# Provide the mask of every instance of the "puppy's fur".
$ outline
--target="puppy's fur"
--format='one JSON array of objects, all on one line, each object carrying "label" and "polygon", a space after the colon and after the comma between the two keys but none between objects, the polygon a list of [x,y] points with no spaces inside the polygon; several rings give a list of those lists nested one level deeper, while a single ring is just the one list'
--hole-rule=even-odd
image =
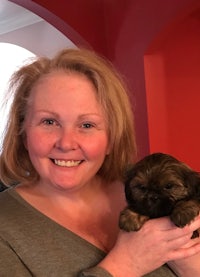
[{"label": "puppy's fur", "polygon": [[[119,220],[119,227],[126,231],[138,231],[146,221],[151,218],[156,218],[165,216],[169,216],[175,225],[179,227],[183,227],[188,224],[199,214],[200,208],[200,174],[194,171],[185,164],[179,161],[171,155],[160,153],[155,153],[145,157],[130,168],[127,172],[125,183],[125,194],[128,205],[126,209],[121,212]],[[198,232],[194,232],[193,237],[198,236]]]}]

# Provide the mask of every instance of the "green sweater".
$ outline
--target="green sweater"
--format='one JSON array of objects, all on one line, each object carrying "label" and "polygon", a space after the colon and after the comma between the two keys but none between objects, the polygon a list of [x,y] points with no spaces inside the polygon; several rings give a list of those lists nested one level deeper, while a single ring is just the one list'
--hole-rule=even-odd
[{"label": "green sweater", "polygon": [[[109,273],[96,266],[107,254],[72,232],[66,229],[41,213],[30,205],[18,195],[14,189],[10,188],[0,194],[0,277],[31,277],[29,276],[43,277],[112,277]],[[171,277],[175,276],[167,266],[164,266],[159,269],[145,276],[152,277]]]}]

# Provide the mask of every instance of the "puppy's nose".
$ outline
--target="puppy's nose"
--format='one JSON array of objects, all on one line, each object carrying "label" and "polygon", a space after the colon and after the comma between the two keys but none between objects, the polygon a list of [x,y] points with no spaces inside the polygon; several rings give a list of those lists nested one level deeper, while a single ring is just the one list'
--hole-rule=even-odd
[{"label": "puppy's nose", "polygon": [[150,195],[149,198],[151,201],[157,201],[158,199],[158,195]]}]

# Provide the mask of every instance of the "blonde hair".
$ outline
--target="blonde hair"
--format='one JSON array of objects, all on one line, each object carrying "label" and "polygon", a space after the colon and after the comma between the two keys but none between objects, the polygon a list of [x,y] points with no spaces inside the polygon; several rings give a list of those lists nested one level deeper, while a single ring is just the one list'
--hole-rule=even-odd
[{"label": "blonde hair", "polygon": [[134,126],[132,109],[127,92],[127,89],[122,79],[112,65],[107,60],[93,52],[85,49],[64,49],[57,54],[54,58],[50,59],[46,57],[41,57],[24,66],[14,73],[11,79],[10,87],[14,94],[14,99],[10,111],[7,128],[3,142],[2,151],[0,159],[0,180],[9,185],[13,183],[27,181],[36,181],[39,177],[31,162],[27,151],[23,142],[24,135],[23,125],[27,110],[28,101],[33,87],[40,78],[49,73],[56,70],[62,70],[76,72],[83,74],[92,82],[96,89],[98,100],[102,106],[108,126],[108,136],[111,147],[111,151],[106,157],[98,173],[103,178],[107,181],[121,180],[126,166],[134,161],[136,157],[136,147]]}]

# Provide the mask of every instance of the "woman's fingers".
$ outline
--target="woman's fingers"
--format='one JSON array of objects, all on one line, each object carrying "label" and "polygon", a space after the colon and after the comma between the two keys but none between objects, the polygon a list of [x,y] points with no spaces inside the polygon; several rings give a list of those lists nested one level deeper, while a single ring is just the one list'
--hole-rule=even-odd
[{"label": "woman's fingers", "polygon": [[178,250],[174,250],[171,255],[170,260],[175,260],[182,259],[193,256],[194,255],[200,252],[200,243],[197,243],[191,246],[186,248],[187,247],[179,248]]}]

